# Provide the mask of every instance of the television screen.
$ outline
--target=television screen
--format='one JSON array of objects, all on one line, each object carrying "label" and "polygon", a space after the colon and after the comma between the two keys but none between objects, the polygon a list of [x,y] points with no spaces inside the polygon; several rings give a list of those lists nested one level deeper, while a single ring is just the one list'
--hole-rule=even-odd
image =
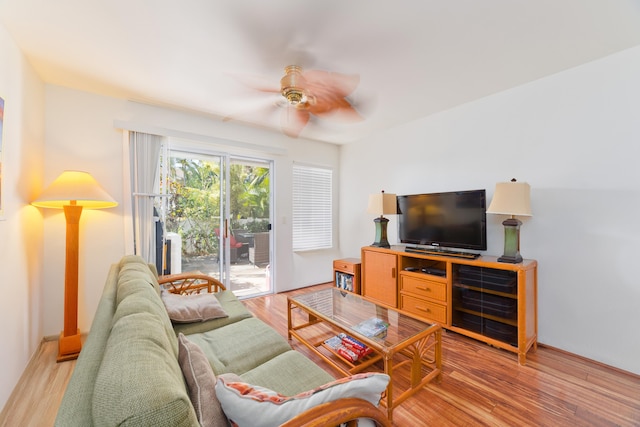
[{"label": "television screen", "polygon": [[398,212],[398,235],[401,242],[411,244],[477,250],[486,250],[486,190],[477,190],[397,196]]}]

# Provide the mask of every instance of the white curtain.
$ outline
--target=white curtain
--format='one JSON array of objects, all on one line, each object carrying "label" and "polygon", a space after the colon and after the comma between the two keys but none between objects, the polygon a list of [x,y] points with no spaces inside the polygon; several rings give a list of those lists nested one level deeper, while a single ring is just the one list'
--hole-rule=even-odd
[{"label": "white curtain", "polygon": [[[160,167],[161,157],[164,147],[165,137],[137,132],[129,132],[129,152],[131,177],[134,253],[141,256],[149,263],[156,264],[156,224],[159,219],[157,214],[162,212],[154,212],[155,201],[164,199],[160,194]],[[162,274],[162,265],[157,265],[158,271]],[[164,211],[162,208],[157,211]]]}]

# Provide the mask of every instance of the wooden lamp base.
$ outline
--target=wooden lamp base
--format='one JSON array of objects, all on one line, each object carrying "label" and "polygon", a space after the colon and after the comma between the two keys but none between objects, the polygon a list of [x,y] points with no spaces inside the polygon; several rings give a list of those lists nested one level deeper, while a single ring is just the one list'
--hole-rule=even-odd
[{"label": "wooden lamp base", "polygon": [[68,336],[64,336],[64,332],[60,332],[59,343],[59,350],[57,358],[57,362],[61,362],[66,361],[73,360],[77,359],[82,347],[80,330],[78,329],[75,335]]}]

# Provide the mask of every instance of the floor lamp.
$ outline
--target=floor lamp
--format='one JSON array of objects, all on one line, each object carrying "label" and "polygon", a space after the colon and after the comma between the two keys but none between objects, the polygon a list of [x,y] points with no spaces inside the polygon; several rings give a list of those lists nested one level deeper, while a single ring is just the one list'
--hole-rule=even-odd
[{"label": "floor lamp", "polygon": [[78,269],[79,247],[79,221],[83,209],[99,209],[117,206],[117,204],[110,195],[106,193],[89,173],[78,171],[65,171],[31,204],[37,207],[63,209],[66,220],[66,251],[65,274],[64,313],[64,328],[59,337],[59,350],[57,360],[59,362],[76,359],[81,349],[81,337],[77,322],[78,314]]}]

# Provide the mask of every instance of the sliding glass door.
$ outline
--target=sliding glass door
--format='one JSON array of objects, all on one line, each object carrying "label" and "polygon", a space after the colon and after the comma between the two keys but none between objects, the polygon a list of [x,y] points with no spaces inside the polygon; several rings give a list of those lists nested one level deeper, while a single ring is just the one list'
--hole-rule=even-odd
[{"label": "sliding glass door", "polygon": [[166,220],[166,238],[170,245],[172,272],[198,271],[216,277],[239,297],[248,297],[272,292],[271,275],[271,162],[267,160],[246,158],[224,154],[201,153],[190,150],[171,149],[168,154],[170,166],[167,189],[169,193]]},{"label": "sliding glass door", "polygon": [[272,292],[271,234],[271,165],[269,161],[236,157],[228,157],[226,163],[227,178],[226,195],[227,211],[225,225],[227,234],[224,240],[228,270],[228,277],[231,288],[238,297],[251,296]]}]

